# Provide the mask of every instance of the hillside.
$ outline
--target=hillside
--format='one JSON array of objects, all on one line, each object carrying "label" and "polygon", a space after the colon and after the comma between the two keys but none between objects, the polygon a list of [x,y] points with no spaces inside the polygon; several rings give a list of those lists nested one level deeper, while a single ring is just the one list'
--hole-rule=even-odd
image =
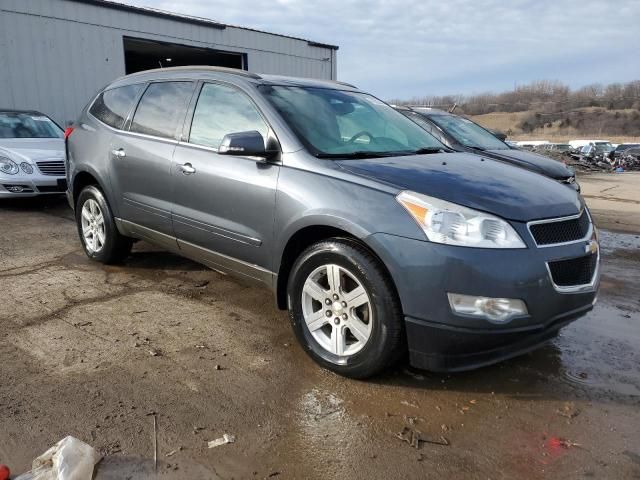
[{"label": "hillside", "polygon": [[600,138],[607,139],[614,143],[640,142],[640,111],[633,109],[609,110],[596,107],[586,107],[567,112],[563,112],[555,114],[540,114],[532,111],[512,112],[495,112],[478,115],[468,115],[468,117],[485,127],[495,129],[507,133],[510,140],[548,140],[552,142],[566,142],[572,139],[581,138]]}]

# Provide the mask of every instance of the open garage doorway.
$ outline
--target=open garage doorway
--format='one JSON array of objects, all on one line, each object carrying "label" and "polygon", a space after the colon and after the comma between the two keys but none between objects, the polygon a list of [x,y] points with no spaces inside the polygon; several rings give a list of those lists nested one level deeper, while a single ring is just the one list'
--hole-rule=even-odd
[{"label": "open garage doorway", "polygon": [[207,48],[203,48],[131,37],[124,37],[125,71],[129,74],[145,70],[175,66],[202,65],[217,66],[241,69],[247,70],[246,54],[221,51]]}]

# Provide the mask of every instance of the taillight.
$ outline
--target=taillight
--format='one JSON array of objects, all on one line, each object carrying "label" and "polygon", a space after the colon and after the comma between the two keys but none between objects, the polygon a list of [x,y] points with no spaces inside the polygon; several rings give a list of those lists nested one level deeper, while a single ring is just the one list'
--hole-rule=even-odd
[{"label": "taillight", "polygon": [[67,140],[70,135],[71,135],[74,130],[74,128],[72,127],[67,127],[64,132],[64,139]]}]

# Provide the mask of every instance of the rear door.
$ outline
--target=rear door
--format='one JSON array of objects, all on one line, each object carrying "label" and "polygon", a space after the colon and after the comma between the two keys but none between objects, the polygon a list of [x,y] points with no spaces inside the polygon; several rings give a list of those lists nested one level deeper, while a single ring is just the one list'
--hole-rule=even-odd
[{"label": "rear door", "polygon": [[[131,119],[128,123],[128,131],[118,131],[112,138],[110,152],[112,156],[111,179],[114,192],[121,197],[120,215],[122,219],[132,223],[131,227],[140,235],[157,232],[164,235],[173,236],[171,221],[171,170],[172,158],[184,121],[189,102],[195,88],[195,83],[187,81],[150,82],[143,94]],[[144,229],[136,229],[137,225]],[[154,231],[148,233],[145,229]],[[154,236],[155,241],[160,240]]]},{"label": "rear door", "polygon": [[279,164],[267,163],[254,157],[220,155],[216,152],[225,134],[257,130],[266,140],[270,134],[270,129],[262,114],[248,95],[237,87],[220,83],[204,83],[194,104],[192,119],[187,138],[178,145],[174,154],[173,179],[174,202],[173,209],[173,226],[181,248],[187,256],[194,256],[217,269],[234,271],[268,283],[270,276],[268,269],[270,265],[277,180],[280,168]]}]

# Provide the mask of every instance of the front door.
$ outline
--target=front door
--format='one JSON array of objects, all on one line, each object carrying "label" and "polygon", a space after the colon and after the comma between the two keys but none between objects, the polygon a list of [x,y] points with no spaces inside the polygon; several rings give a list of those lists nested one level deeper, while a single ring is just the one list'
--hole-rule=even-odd
[{"label": "front door", "polygon": [[195,87],[194,82],[160,82],[149,84],[136,109],[127,131],[118,131],[112,138],[110,152],[112,156],[112,186],[114,191],[121,195],[120,214],[123,220],[165,235],[173,235],[171,221],[171,162],[184,121],[188,105]]},{"label": "front door", "polygon": [[176,147],[173,165],[173,227],[179,244],[185,255],[195,257],[212,267],[224,271],[231,271],[269,283],[270,273],[276,191],[280,166],[250,157],[219,155],[217,150],[225,134],[247,131],[259,131],[266,140],[270,128],[249,96],[237,88],[217,83],[204,83],[196,102],[188,137]]}]

